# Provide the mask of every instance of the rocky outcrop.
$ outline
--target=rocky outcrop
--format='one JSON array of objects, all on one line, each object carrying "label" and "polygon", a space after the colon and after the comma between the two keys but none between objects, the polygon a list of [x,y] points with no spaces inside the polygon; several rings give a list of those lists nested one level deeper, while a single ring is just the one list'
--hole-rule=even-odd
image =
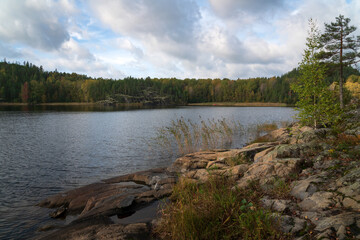
[{"label": "rocky outcrop", "polygon": [[[241,149],[225,149],[211,150],[188,154],[179,158],[170,167],[149,170],[121,176],[108,179],[60,194],[44,200],[38,205],[44,207],[57,208],[52,217],[63,217],[69,214],[79,214],[76,220],[46,237],[58,239],[146,239],[150,238],[153,221],[149,220],[123,223],[115,220],[127,216],[172,193],[172,187],[180,177],[196,182],[205,182],[212,176],[228,176],[235,180],[234,188],[245,188],[251,183],[257,182],[264,189],[275,186],[274,183],[281,181],[286,184],[281,194],[269,194],[264,190],[264,195],[260,201],[264,208],[271,209],[280,223],[282,231],[291,235],[295,239],[360,239],[360,154],[359,147],[360,137],[356,131],[346,131],[341,136],[334,135],[330,129],[313,129],[295,124],[287,128],[279,129],[265,136],[268,142],[252,144]],[[353,127],[357,130],[359,123],[352,123]]]},{"label": "rocky outcrop", "polygon": [[[77,214],[76,220],[64,227],[56,230],[53,234],[48,235],[43,239],[146,239],[150,238],[150,231],[151,221],[145,216],[141,219],[129,224],[116,223],[118,219],[123,219],[146,207],[153,202],[171,195],[172,187],[177,182],[177,176],[169,172],[164,168],[158,168],[125,175],[108,179],[47,198],[37,205],[41,207],[56,208],[58,209],[49,215],[54,218]],[[153,211],[157,211],[156,207]]]},{"label": "rocky outcrop", "polygon": [[160,94],[156,91],[151,88],[147,88],[139,92],[134,95],[129,95],[117,93],[110,96],[107,96],[106,99],[98,101],[96,103],[101,105],[108,106],[114,106],[118,104],[139,104],[142,106],[167,106],[174,105],[176,104],[172,101],[170,96],[165,96]]},{"label": "rocky outcrop", "polygon": [[[297,123],[291,127],[277,130],[263,137],[271,142],[252,144],[242,149],[226,150],[216,150],[190,154],[176,160],[168,170],[177,173],[181,176],[196,181],[206,181],[211,175],[225,175],[230,176],[237,180],[234,188],[244,188],[255,181],[265,188],[279,180],[289,183],[288,194],[282,194],[277,198],[273,196],[264,196],[261,200],[262,205],[278,213],[277,217],[281,224],[281,228],[284,233],[290,233],[294,239],[360,239],[360,164],[359,159],[360,155],[359,146],[360,136],[356,135],[356,131],[346,131],[351,134],[334,135],[330,129],[314,129],[307,127],[301,127]],[[342,147],[337,147],[338,143]]]}]

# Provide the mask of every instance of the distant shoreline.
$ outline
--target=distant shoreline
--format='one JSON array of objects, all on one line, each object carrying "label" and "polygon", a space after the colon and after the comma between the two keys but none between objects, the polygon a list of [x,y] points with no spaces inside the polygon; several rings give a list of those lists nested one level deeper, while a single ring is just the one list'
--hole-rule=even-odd
[{"label": "distant shoreline", "polygon": [[[0,102],[0,106],[99,106],[104,105],[104,104],[93,102],[69,102],[61,103],[63,102],[49,103],[41,103],[37,104],[25,103],[14,103],[4,102]],[[139,103],[116,103],[116,105],[121,106],[140,106],[143,104]]]},{"label": "distant shoreline", "polygon": [[238,102],[208,102],[206,103],[191,103],[187,105],[190,106],[225,106],[244,107],[291,107],[293,106],[285,103],[280,103],[262,102]]},{"label": "distant shoreline", "polygon": [[[243,107],[292,107],[294,106],[289,104],[283,103],[259,102],[207,102],[205,103],[191,103],[184,105],[187,106],[222,106]],[[49,103],[30,104],[28,103],[16,103],[4,102],[0,102],[0,106],[100,106],[104,104],[93,102],[67,102],[61,103],[63,102]],[[135,106],[140,107],[144,105],[141,103],[116,103],[115,106]],[[181,106],[185,106],[183,105],[178,105]]]}]

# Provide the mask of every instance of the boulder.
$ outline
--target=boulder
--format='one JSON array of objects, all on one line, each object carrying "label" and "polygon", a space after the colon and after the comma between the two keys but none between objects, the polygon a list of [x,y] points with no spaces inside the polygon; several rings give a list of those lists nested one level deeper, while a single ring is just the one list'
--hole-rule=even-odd
[{"label": "boulder", "polygon": [[346,227],[354,224],[358,221],[360,220],[360,215],[357,213],[348,212],[344,212],[333,216],[329,216],[322,219],[317,222],[315,222],[316,227],[315,228],[316,231],[322,232],[333,227],[337,232],[341,226],[345,226]]},{"label": "boulder", "polygon": [[299,217],[294,217],[294,225],[292,229],[291,228],[291,233],[295,235],[296,235],[300,232],[304,230],[307,226],[307,221],[303,219],[297,218]]},{"label": "boulder", "polygon": [[253,143],[255,144],[251,144],[241,149],[240,150],[237,155],[238,157],[242,157],[244,159],[248,160],[248,162],[254,162],[255,159],[254,158],[256,154],[270,148],[274,148],[272,147],[278,144],[276,143]]},{"label": "boulder", "polygon": [[327,217],[331,215],[331,213],[332,212],[328,211],[312,212],[306,211],[304,211],[300,213],[301,218],[310,220],[312,223],[317,224],[318,221],[325,217]]},{"label": "boulder", "polygon": [[312,195],[312,196],[305,198],[301,203],[300,201],[299,206],[302,210],[307,211],[322,211],[322,210],[330,207],[334,204],[334,200],[335,194],[331,192],[321,191],[322,192],[317,192]]},{"label": "boulder", "polygon": [[227,163],[226,165],[224,159],[220,159],[222,160],[211,161],[213,162],[208,162],[207,166],[205,167],[208,169],[223,169],[228,167]]},{"label": "boulder", "polygon": [[294,131],[294,135],[290,141],[291,144],[300,144],[318,141],[320,141],[326,137],[330,132],[331,134],[331,129],[326,128],[314,129],[306,126]]},{"label": "boulder", "polygon": [[248,164],[242,164],[226,169],[225,174],[226,176],[230,176],[234,178],[236,180],[242,177],[243,177],[244,173],[249,169],[250,165]]},{"label": "boulder", "polygon": [[[269,154],[273,149],[274,151],[274,147],[269,147],[271,148],[268,148],[256,154],[255,153],[254,160],[255,164],[257,162],[262,162],[264,157],[265,156]],[[271,158],[270,160],[272,160]]]},{"label": "boulder", "polygon": [[176,159],[174,163],[167,169],[169,172],[178,173],[184,173],[193,170],[201,168],[206,168],[209,162],[213,161],[217,161],[218,155],[216,151],[204,151],[202,152],[188,154],[182,157]]},{"label": "boulder", "polygon": [[172,173],[180,173],[184,174],[191,171],[201,169],[208,168],[223,169],[241,164],[252,162],[254,158],[255,154],[271,147],[275,144],[260,144],[256,143],[248,146],[241,149],[221,150],[217,150],[205,151],[188,154],[175,160],[175,161],[167,170]]},{"label": "boulder", "polygon": [[299,199],[303,200],[308,197],[315,193],[318,189],[317,184],[318,183],[324,182],[323,181],[320,175],[314,175],[305,179],[297,181],[293,184],[292,189],[290,193],[293,196]]},{"label": "boulder", "polygon": [[302,162],[302,160],[298,158],[290,158],[288,159],[276,159],[271,161],[263,162],[259,162],[251,164],[248,170],[244,173],[244,177],[240,179],[237,183],[237,188],[242,188],[247,187],[250,181],[255,181],[259,180],[260,184],[264,184],[272,180],[276,177],[284,178],[288,176],[293,173],[299,172],[299,167]]},{"label": "boulder", "polygon": [[345,208],[350,208],[357,211],[360,211],[360,197],[359,195],[354,198],[346,197],[343,199],[342,204]]},{"label": "boulder", "polygon": [[304,219],[296,218],[298,217],[293,217],[286,215],[284,215],[280,217],[280,228],[282,232],[287,233],[291,233],[294,235],[296,235],[301,231],[305,229],[307,225],[307,223]]},{"label": "boulder", "polygon": [[290,200],[274,199],[270,199],[266,197],[265,197],[261,199],[261,201],[262,205],[267,208],[278,212],[284,212],[289,209],[289,206],[291,202]]},{"label": "boulder", "polygon": [[297,144],[293,145],[285,144],[279,145],[273,148],[265,150],[266,151],[261,152],[254,156],[255,163],[256,162],[267,162],[272,161],[276,159],[287,158],[298,158],[303,154],[309,151],[314,147],[316,147],[312,144],[307,144],[309,143],[305,144]]},{"label": "boulder", "polygon": [[339,187],[347,186],[352,184],[356,182],[360,182],[360,167],[358,167],[351,170],[344,176],[336,180],[336,185]]},{"label": "boulder", "polygon": [[193,177],[195,179],[199,180],[201,182],[206,182],[204,181],[208,180],[209,176],[209,171],[205,169],[199,169],[199,171],[198,169]]}]

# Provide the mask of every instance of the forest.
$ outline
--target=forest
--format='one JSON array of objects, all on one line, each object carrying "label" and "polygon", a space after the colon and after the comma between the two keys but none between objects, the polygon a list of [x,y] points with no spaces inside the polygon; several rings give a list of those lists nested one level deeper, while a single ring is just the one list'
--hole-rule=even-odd
[{"label": "forest", "polygon": [[[184,105],[190,103],[219,102],[270,102],[295,104],[297,96],[290,90],[290,84],[298,78],[300,72],[296,68],[286,74],[269,78],[263,77],[233,80],[227,79],[188,79],[164,78],[139,78],[127,77],[123,79],[114,79],[92,78],[81,74],[52,71],[44,71],[44,69],[28,62],[20,63],[8,63],[5,58],[0,64],[0,102],[21,103],[28,103],[33,104],[58,102],[62,103],[77,102],[96,102],[108,99],[114,99],[118,103],[139,102],[151,97],[166,99],[166,101],[159,101],[158,104]],[[360,75],[359,71],[351,67],[345,67],[344,72],[345,79],[352,75]],[[329,71],[326,80],[329,85],[338,79],[337,73]]]}]

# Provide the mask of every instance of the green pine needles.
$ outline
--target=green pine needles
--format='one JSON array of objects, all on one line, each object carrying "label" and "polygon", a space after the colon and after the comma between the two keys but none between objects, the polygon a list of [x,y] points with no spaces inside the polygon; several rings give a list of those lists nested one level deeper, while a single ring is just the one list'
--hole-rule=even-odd
[{"label": "green pine needles", "polygon": [[321,35],[315,22],[311,19],[309,21],[309,29],[306,46],[308,47],[304,51],[303,58],[299,65],[300,75],[298,81],[292,84],[291,87],[294,92],[298,94],[299,101],[296,104],[298,112],[299,110],[298,118],[302,124],[314,127],[328,126],[336,123],[340,119],[341,113],[340,106],[336,98],[336,93],[330,90],[325,81],[326,73],[326,65],[320,62],[318,55],[321,44],[320,39]]}]

